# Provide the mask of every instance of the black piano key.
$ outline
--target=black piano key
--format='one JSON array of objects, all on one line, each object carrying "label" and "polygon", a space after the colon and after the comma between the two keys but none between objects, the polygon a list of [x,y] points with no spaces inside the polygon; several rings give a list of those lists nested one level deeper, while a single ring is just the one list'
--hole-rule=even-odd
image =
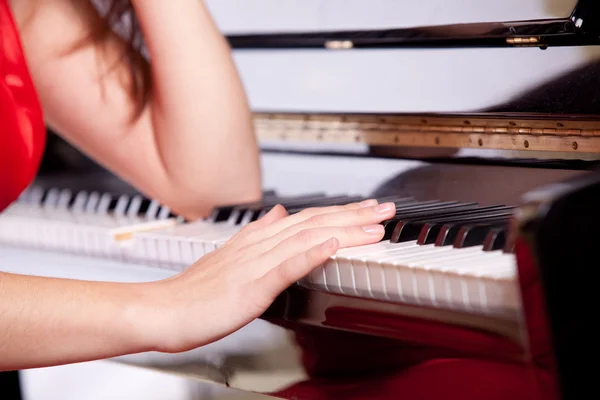
[{"label": "black piano key", "polygon": [[504,248],[501,250],[505,253],[512,254],[514,254],[515,250],[515,242],[509,238],[508,234],[507,234]]},{"label": "black piano key", "polygon": [[483,243],[483,251],[489,252],[490,251],[502,250],[505,246],[507,241],[508,228],[509,227],[505,226],[500,227],[492,228],[488,233]]},{"label": "black piano key", "polygon": [[288,214],[292,214],[313,206],[328,202],[343,202],[349,197],[345,196],[336,196],[330,197],[323,195],[323,196],[311,198],[301,199],[290,201],[275,201],[255,210],[256,212],[251,219],[254,220],[261,218],[271,210],[278,204],[281,204],[286,210]]},{"label": "black piano key", "polygon": [[[215,207],[210,216],[209,219],[214,222],[223,222],[228,220],[230,216],[234,209],[240,207],[249,206],[262,203],[265,199],[269,200],[277,195],[273,196],[272,191],[268,191],[262,193],[262,200],[257,202],[242,203],[232,204],[226,204]],[[319,194],[324,195],[323,192]]]},{"label": "black piano key", "polygon": [[119,201],[119,197],[117,196],[112,196],[111,200],[108,207],[108,212],[113,212],[116,208],[117,205]]},{"label": "black piano key", "polygon": [[[290,215],[301,211],[307,208],[316,207],[335,205],[340,205],[365,200],[359,196],[350,196],[344,195],[330,196],[320,195],[318,196],[304,196],[296,198],[290,198],[289,200],[275,199],[280,201],[274,201],[261,207],[249,210],[253,212],[250,222],[259,218],[260,218],[270,211],[275,205],[280,204],[284,207]],[[236,223],[239,223],[246,219],[245,214],[239,217]]]},{"label": "black piano key", "polygon": [[452,225],[456,229],[463,225],[478,223],[484,223],[499,219],[503,221],[509,218],[513,215],[514,207],[508,206],[502,206],[497,209],[487,210],[480,212],[476,210],[470,214],[454,216],[447,218],[432,219],[425,224],[417,240],[419,244],[430,244],[442,241],[448,245],[448,239],[441,239],[442,235],[449,234],[455,235],[455,231],[447,232]]},{"label": "black piano key", "polygon": [[448,223],[467,223],[470,221],[474,221],[496,217],[507,217],[513,214],[514,207],[510,206],[488,206],[464,212],[458,212],[447,217],[435,218],[424,221],[412,221],[408,222],[422,227],[416,240],[419,245],[433,244],[438,236],[442,227]]},{"label": "black piano key", "polygon": [[140,205],[138,211],[138,215],[143,215],[147,212],[149,207],[152,202],[152,200],[144,196],[139,196],[141,197],[141,200]]},{"label": "black piano key", "polygon": [[80,192],[74,192],[68,202],[66,206],[67,210],[71,211],[75,203],[77,196]]},{"label": "black piano key", "polygon": [[263,198],[262,200],[252,203],[236,206],[231,212],[227,220],[232,221],[236,225],[241,224],[246,218],[247,213],[256,213],[256,218],[260,217],[277,205],[280,204],[287,208],[287,207],[294,206],[317,201],[322,201],[328,197],[325,194],[321,193],[312,194],[294,197],[277,197]]},{"label": "black piano key", "polygon": [[47,196],[48,196],[51,190],[51,188],[49,189],[44,188],[41,192],[41,197],[40,195],[38,204],[40,205],[44,205],[47,200]]},{"label": "black piano key", "polygon": [[389,240],[391,237],[397,223],[409,215],[413,215],[417,213],[427,213],[432,211],[456,206],[457,202],[441,202],[438,200],[433,200],[431,201],[410,201],[396,205],[396,212],[394,217],[388,220],[382,222],[385,232],[383,240]]},{"label": "black piano key", "polygon": [[389,240],[393,232],[395,226],[400,220],[400,216],[405,214],[409,212],[415,212],[428,210],[429,208],[434,206],[440,204],[441,202],[437,200],[423,202],[414,200],[410,200],[402,203],[396,204],[396,213],[393,219],[386,220],[382,222],[385,230],[384,240]]},{"label": "black piano key", "polygon": [[65,210],[69,210],[69,205],[74,197],[72,192],[68,189],[61,189],[60,192],[58,201],[57,205],[60,209]]},{"label": "black piano key", "polygon": [[398,205],[403,204],[405,204],[411,202],[416,202],[416,199],[412,198],[413,197],[392,196],[385,196],[383,197],[374,197],[375,200],[380,204],[390,202],[392,202]]},{"label": "black piano key", "polygon": [[328,205],[343,204],[347,202],[354,202],[358,198],[351,198],[347,196],[336,196],[328,197],[322,196],[324,197],[319,197],[280,202],[274,202],[263,207],[252,210],[253,214],[249,220],[249,222],[255,221],[263,216],[278,204],[282,205],[290,215],[307,208],[316,207],[323,205]]},{"label": "black piano key", "polygon": [[481,220],[473,220],[464,222],[448,223],[443,225],[436,239],[435,244],[436,247],[446,246],[450,246],[454,244],[456,240],[458,234],[461,228],[466,225],[470,224],[483,223],[506,223],[510,218],[510,216],[506,216],[502,217],[499,217]]},{"label": "black piano key", "polygon": [[396,212],[396,216],[398,217],[408,212],[412,212],[433,210],[443,208],[451,207],[464,204],[457,201],[448,201],[444,202],[437,200],[432,200],[428,201],[424,201],[410,202],[403,204],[397,208]]},{"label": "black piano key", "polygon": [[337,196],[329,196],[324,193],[314,193],[300,196],[272,197],[267,200],[264,200],[258,203],[257,208],[273,207],[278,204],[285,206],[292,206],[306,204],[310,204],[314,202],[323,201],[329,198],[336,197],[343,198],[343,195]]},{"label": "black piano key", "polygon": [[332,198],[322,201],[315,202],[311,204],[307,204],[302,206],[294,207],[287,208],[288,213],[291,215],[299,212],[307,208],[320,207],[324,207],[340,205],[345,205],[351,203],[359,202],[365,200],[365,198],[361,196],[353,196],[349,197]]},{"label": "black piano key", "polygon": [[[393,243],[397,243],[411,241],[416,241],[420,245],[433,243],[444,223],[459,222],[465,217],[469,218],[474,216],[467,213],[469,212],[457,212],[456,215],[442,218],[435,218],[427,220],[412,220],[402,221],[397,224],[390,240]],[[509,216],[512,213],[504,213],[503,215]],[[484,213],[479,214],[483,215]]]},{"label": "black piano key", "polygon": [[344,195],[330,196],[322,193],[306,196],[288,197],[280,198],[282,197],[272,199],[268,202],[263,202],[257,209],[261,209],[267,212],[275,206],[279,204],[286,208],[299,207],[303,207],[306,205],[315,204],[320,202],[331,201],[338,199],[342,202],[347,196]]},{"label": "black piano key", "polygon": [[324,205],[335,204],[344,204],[348,202],[352,202],[358,199],[361,199],[361,197],[354,196],[340,195],[334,196],[325,196],[318,198],[307,199],[300,201],[296,201],[281,203],[285,207],[289,210],[294,209],[302,209]]},{"label": "black piano key", "polygon": [[[316,207],[322,207],[339,205],[343,205],[351,203],[360,202],[369,199],[361,196],[336,196],[334,197],[329,197],[324,200],[317,199],[316,201],[304,202],[293,207],[290,207],[285,205],[289,214],[293,214],[301,211],[307,208]],[[380,204],[386,202],[393,202],[396,206],[396,208],[411,203],[419,204],[412,197],[390,196],[385,196],[383,197],[375,198]],[[261,214],[267,213],[269,209],[265,209]]]},{"label": "black piano key", "polygon": [[397,223],[390,238],[391,243],[396,243],[417,240],[421,234],[425,224],[440,221],[457,221],[463,218],[471,216],[474,214],[482,214],[487,211],[490,211],[485,208],[481,208],[475,203],[471,203],[457,206],[441,210],[435,210],[429,213],[410,215],[405,216],[402,220]]},{"label": "black piano key", "polygon": [[490,230],[494,228],[501,228],[506,226],[506,222],[496,222],[498,223],[484,224],[468,225],[461,227],[454,242],[453,247],[458,248],[466,248],[476,246],[482,246]]},{"label": "black piano key", "polygon": [[[410,220],[423,220],[425,221],[437,217],[445,216],[458,212],[463,212],[476,209],[479,205],[476,203],[465,203],[445,204],[442,203],[418,208],[410,207],[399,212],[397,212],[395,217],[391,220],[386,222],[384,225],[386,232],[386,236],[384,240],[389,240],[393,243],[398,243],[403,229],[404,222]],[[415,239],[407,239],[415,241],[420,231],[420,226],[414,233]],[[403,235],[410,235],[407,229],[407,232]]]}]

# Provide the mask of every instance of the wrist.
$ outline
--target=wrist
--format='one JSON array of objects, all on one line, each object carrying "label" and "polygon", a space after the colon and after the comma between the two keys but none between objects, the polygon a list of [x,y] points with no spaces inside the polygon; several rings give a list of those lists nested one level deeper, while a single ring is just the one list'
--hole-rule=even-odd
[{"label": "wrist", "polygon": [[169,325],[164,316],[169,314],[164,312],[165,306],[160,303],[161,296],[164,299],[159,292],[159,285],[152,283],[142,283],[128,284],[123,287],[123,291],[124,301],[121,306],[118,319],[122,338],[130,350],[126,353],[138,353],[156,351],[161,351],[163,338],[166,334],[164,327]]}]

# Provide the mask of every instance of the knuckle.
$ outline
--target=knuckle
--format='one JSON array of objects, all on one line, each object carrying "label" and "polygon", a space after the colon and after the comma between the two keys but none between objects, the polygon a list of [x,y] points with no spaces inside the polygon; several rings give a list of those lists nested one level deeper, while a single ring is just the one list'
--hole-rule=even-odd
[{"label": "knuckle", "polygon": [[295,235],[297,240],[303,243],[308,242],[312,242],[315,236],[315,234],[314,230],[308,229],[304,229],[306,230],[302,230]]},{"label": "knuckle", "polygon": [[301,210],[299,213],[297,213],[301,218],[306,219],[310,218],[311,216],[315,214],[317,209],[315,208],[309,208]]},{"label": "knuckle", "polygon": [[238,232],[238,234],[241,234],[246,235],[250,232],[255,231],[261,228],[262,224],[262,220],[256,220],[247,224],[241,228]]},{"label": "knuckle", "polygon": [[306,225],[309,226],[314,227],[318,227],[324,225],[326,221],[326,218],[322,215],[313,215],[305,221]]},{"label": "knuckle", "polygon": [[276,268],[277,279],[281,282],[285,282],[286,285],[292,283],[291,269],[287,268],[287,264],[283,264]]},{"label": "knuckle", "polygon": [[373,207],[365,207],[367,208],[362,208],[357,210],[357,212],[359,215],[371,217],[376,216],[377,214],[374,209]]},{"label": "knuckle", "polygon": [[348,226],[342,228],[342,234],[346,237],[355,237],[364,233],[361,228],[354,226]]},{"label": "knuckle", "polygon": [[247,227],[245,227],[239,231],[232,236],[230,240],[231,241],[239,241],[243,240],[248,237],[249,232],[250,234],[251,228]]},{"label": "knuckle", "polygon": [[308,267],[312,269],[314,267],[318,264],[318,263],[320,252],[312,250],[307,250],[309,251],[304,252],[301,257],[301,263],[304,268]]}]

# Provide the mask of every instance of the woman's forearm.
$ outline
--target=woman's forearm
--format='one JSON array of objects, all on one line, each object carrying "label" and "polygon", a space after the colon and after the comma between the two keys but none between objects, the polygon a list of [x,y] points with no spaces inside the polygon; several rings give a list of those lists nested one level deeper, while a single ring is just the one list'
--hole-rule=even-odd
[{"label": "woman's forearm", "polygon": [[203,2],[198,0],[182,0],[174,2],[166,2],[162,0],[132,0],[134,7],[140,21],[150,55],[153,80],[152,117],[157,145],[170,178],[179,186],[185,188],[191,193],[218,195],[223,202],[238,202],[257,198],[260,193],[260,169],[256,139],[254,134],[251,115],[245,93],[225,39],[219,31]]},{"label": "woman's forearm", "polygon": [[81,281],[19,275],[0,272],[0,370],[12,370],[47,366],[86,361],[152,350],[156,339],[150,336],[154,333],[147,330],[151,300],[144,284],[129,284]]}]

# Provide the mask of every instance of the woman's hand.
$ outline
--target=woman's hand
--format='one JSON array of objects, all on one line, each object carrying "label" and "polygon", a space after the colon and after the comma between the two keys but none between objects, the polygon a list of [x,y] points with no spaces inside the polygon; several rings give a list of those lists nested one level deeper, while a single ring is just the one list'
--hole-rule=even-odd
[{"label": "woman's hand", "polygon": [[381,222],[394,216],[395,208],[393,203],[378,204],[373,199],[360,204],[308,209],[288,217],[284,207],[277,206],[263,218],[246,226],[225,245],[204,257],[184,272],[170,279],[156,283],[160,294],[157,298],[161,303],[157,310],[161,315],[152,317],[153,330],[157,335],[157,350],[167,352],[179,352],[195,348],[217,340],[237,330],[261,315],[281,292],[323,263],[340,248],[375,243],[382,239],[384,232]]},{"label": "woman's hand", "polygon": [[0,371],[42,367],[94,360],[150,351],[179,352],[195,348],[217,340],[237,330],[261,315],[281,292],[335,254],[338,248],[373,243],[381,240],[384,233],[379,223],[395,215],[394,203],[379,204],[371,200],[361,204],[311,209],[289,216],[283,207],[276,207],[262,219],[248,225],[221,248],[205,256],[185,271],[169,279],[155,282],[135,283],[100,282],[19,275],[0,272]]}]

